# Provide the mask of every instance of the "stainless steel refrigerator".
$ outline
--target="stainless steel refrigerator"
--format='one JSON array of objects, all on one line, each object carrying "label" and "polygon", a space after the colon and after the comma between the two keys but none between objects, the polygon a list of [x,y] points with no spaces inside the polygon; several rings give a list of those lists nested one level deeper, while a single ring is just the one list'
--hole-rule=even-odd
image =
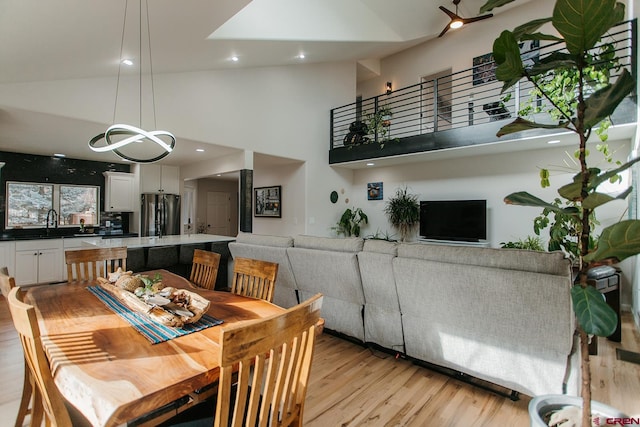
[{"label": "stainless steel refrigerator", "polygon": [[143,193],[141,196],[141,236],[155,236],[176,235],[180,235],[180,196],[175,194],[153,193]]}]

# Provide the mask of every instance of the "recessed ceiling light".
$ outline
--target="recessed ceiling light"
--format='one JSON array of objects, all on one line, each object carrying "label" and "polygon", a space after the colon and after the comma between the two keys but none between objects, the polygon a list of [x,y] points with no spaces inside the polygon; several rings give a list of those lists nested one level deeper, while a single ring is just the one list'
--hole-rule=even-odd
[{"label": "recessed ceiling light", "polygon": [[376,164],[372,162],[368,162],[367,164],[366,162],[366,166],[373,166]]},{"label": "recessed ceiling light", "polygon": [[233,56],[229,59],[231,59],[231,61],[235,62],[239,61],[239,58],[237,56]]},{"label": "recessed ceiling light", "polygon": [[57,158],[63,158],[67,156],[64,154],[58,153],[54,153],[53,156]]},{"label": "recessed ceiling light", "polygon": [[129,66],[132,66],[133,65],[133,61],[129,59],[123,59],[122,62],[122,64]]},{"label": "recessed ceiling light", "polygon": [[557,144],[561,142],[560,140],[551,140],[546,142],[549,144]]},{"label": "recessed ceiling light", "polygon": [[220,177],[222,175],[220,174],[216,174],[217,177]]},{"label": "recessed ceiling light", "polygon": [[199,152],[204,152],[205,150],[201,148],[197,148],[196,151]]},{"label": "recessed ceiling light", "polygon": [[305,58],[305,54],[301,53],[295,57],[299,59],[303,59]]}]

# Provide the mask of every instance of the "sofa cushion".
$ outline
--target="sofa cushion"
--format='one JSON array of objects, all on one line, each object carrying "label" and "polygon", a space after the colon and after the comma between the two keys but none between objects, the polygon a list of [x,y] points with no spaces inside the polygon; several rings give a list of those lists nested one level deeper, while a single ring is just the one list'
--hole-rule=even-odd
[{"label": "sofa cushion", "polygon": [[249,244],[262,246],[283,247],[289,247],[293,246],[293,238],[288,236],[283,236],[263,235],[248,233],[240,232],[236,238],[236,243],[245,243]]},{"label": "sofa cushion", "polygon": [[364,240],[361,238],[351,237],[353,238],[333,238],[312,236],[300,235],[294,238],[294,246],[298,248],[314,249],[319,250],[345,252],[357,252],[362,251]]},{"label": "sofa cushion", "polygon": [[373,252],[392,255],[397,256],[398,247],[397,243],[384,240],[372,239],[368,239],[364,241],[363,251],[368,252]]},{"label": "sofa cushion", "polygon": [[540,252],[527,250],[472,247],[457,245],[446,245],[415,243],[403,243],[398,246],[398,257],[410,258],[459,264],[490,267],[494,268],[566,276],[570,270],[570,262],[562,252]]}]

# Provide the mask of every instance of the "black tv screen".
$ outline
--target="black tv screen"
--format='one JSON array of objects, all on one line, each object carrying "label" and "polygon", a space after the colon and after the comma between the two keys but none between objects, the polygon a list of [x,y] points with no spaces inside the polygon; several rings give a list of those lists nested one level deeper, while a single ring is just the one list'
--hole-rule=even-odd
[{"label": "black tv screen", "polygon": [[427,239],[477,242],[487,238],[486,221],[486,200],[440,200],[436,201],[420,201],[420,237]]}]

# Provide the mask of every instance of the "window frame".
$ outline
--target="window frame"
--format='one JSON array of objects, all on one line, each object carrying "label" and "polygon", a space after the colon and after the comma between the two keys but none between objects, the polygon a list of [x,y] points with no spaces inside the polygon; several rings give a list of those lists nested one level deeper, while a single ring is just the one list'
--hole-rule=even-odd
[{"label": "window frame", "polygon": [[[10,209],[11,197],[9,188],[13,185],[27,185],[52,187],[52,203],[50,209],[54,209],[59,216],[61,213],[61,187],[72,187],[91,188],[96,190],[96,222],[92,224],[85,223],[85,227],[99,226],[100,222],[100,185],[63,184],[46,182],[14,181],[7,181],[5,187],[5,217],[4,224],[6,230],[19,229],[37,229],[47,227],[46,220],[42,223],[21,224],[11,223]],[[81,226],[79,224],[67,224],[61,225],[59,220],[59,228],[69,228]]]}]

